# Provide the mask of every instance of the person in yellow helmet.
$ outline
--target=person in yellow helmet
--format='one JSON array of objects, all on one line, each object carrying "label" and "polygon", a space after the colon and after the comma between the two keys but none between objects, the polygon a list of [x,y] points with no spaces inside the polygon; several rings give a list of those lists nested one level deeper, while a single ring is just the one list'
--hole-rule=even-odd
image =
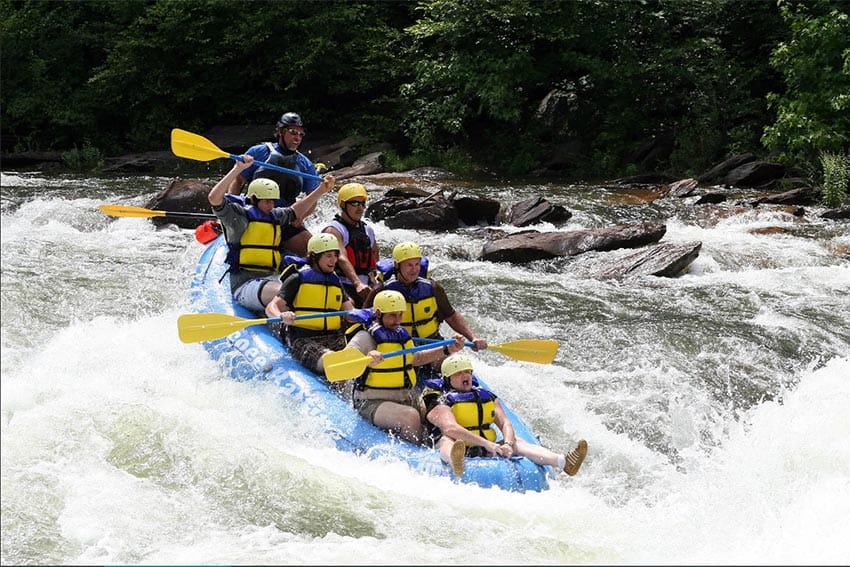
[{"label": "person in yellow helmet", "polygon": [[375,272],[379,249],[373,228],[363,221],[368,195],[365,186],[359,183],[346,183],[339,189],[337,199],[341,212],[335,216],[333,221],[323,228],[322,232],[336,236],[344,253],[340,257],[337,267],[338,272],[345,288],[358,308],[362,306],[364,301],[372,291],[371,285],[376,285]]},{"label": "person in yellow helmet", "polygon": [[512,423],[506,414],[497,395],[489,390],[477,385],[473,377],[473,367],[470,358],[462,354],[455,354],[444,359],[441,365],[443,380],[437,388],[438,396],[425,396],[427,422],[434,425],[437,439],[436,445],[444,462],[451,465],[454,474],[458,477],[463,475],[466,457],[500,456],[508,459],[514,455],[526,457],[537,464],[553,466],[571,476],[577,473],[587,454],[587,442],[583,439],[579,440],[576,447],[565,454],[560,454],[516,436]]},{"label": "person in yellow helmet", "polygon": [[[452,330],[474,343],[476,351],[487,349],[487,341],[477,336],[463,315],[452,306],[442,285],[432,278],[421,276],[421,262],[423,254],[420,246],[416,242],[406,241],[396,245],[393,250],[394,269],[390,278],[377,285],[370,296],[364,303],[363,307],[370,307],[376,294],[384,290],[398,291],[404,295],[407,304],[403,317],[402,324],[413,337],[430,338],[441,338],[440,325],[444,320]],[[438,368],[433,368],[431,374],[438,374]]]},{"label": "person in yellow helmet", "polygon": [[317,189],[288,207],[275,207],[275,201],[280,195],[279,187],[273,180],[261,178],[250,182],[245,197],[228,194],[227,189],[240,173],[253,165],[254,158],[248,154],[241,156],[243,161],[235,161],[233,168],[215,185],[208,195],[212,209],[222,226],[229,249],[227,259],[231,290],[234,298],[239,304],[255,312],[262,313],[267,305],[280,289],[281,284],[279,276],[285,245],[283,238],[284,229],[297,221],[301,221],[314,210],[319,198],[334,188],[335,178],[327,175]]},{"label": "person in yellow helmet", "polygon": [[388,290],[377,294],[374,300],[372,319],[365,321],[365,327],[353,335],[346,348],[353,348],[373,358],[363,375],[355,380],[353,395],[354,405],[361,416],[377,426],[413,443],[422,443],[423,432],[421,396],[417,388],[414,367],[431,363],[443,357],[445,353],[456,352],[464,348],[463,336],[455,336],[455,343],[384,359],[383,353],[406,349],[414,346],[410,335],[401,325],[401,319],[406,303],[404,297],[398,292]]},{"label": "person in yellow helmet", "polygon": [[319,374],[324,374],[323,357],[328,353],[345,348],[345,342],[343,317],[339,315],[296,320],[297,315],[316,314],[351,310],[355,307],[345,292],[339,278],[334,271],[340,256],[339,242],[333,235],[323,233],[312,236],[308,242],[308,263],[284,279],[279,292],[268,304],[265,311],[268,317],[280,317],[282,321],[281,338],[290,348],[293,357],[306,367]]}]

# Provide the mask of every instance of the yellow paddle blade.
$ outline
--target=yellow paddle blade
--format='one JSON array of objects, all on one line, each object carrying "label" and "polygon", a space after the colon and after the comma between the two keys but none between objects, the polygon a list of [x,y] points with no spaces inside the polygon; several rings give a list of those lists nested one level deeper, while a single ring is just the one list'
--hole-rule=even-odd
[{"label": "yellow paddle blade", "polygon": [[166,216],[166,211],[153,210],[140,207],[119,205],[102,205],[98,207],[100,211],[108,215],[118,217],[125,217],[146,218],[162,216]]},{"label": "yellow paddle blade", "polygon": [[183,130],[176,128],[172,130],[171,139],[171,145],[172,151],[176,156],[201,161],[209,161],[220,158],[231,158],[230,154],[224,151],[219,148],[209,140],[199,135]]},{"label": "yellow paddle blade", "polygon": [[203,313],[201,314],[183,314],[178,319],[178,332],[180,340],[185,343],[201,342],[221,338],[248,326],[267,323],[270,319],[248,319],[220,313]]},{"label": "yellow paddle blade", "polygon": [[373,360],[371,356],[364,355],[358,350],[354,348],[347,348],[342,350],[328,353],[323,358],[326,378],[330,382],[334,382],[352,379],[361,375],[365,370],[370,362]]},{"label": "yellow paddle blade", "polygon": [[492,344],[488,345],[488,350],[494,350],[517,360],[546,364],[552,363],[557,353],[560,344],[556,340],[526,339],[522,339],[516,341],[500,344]]}]

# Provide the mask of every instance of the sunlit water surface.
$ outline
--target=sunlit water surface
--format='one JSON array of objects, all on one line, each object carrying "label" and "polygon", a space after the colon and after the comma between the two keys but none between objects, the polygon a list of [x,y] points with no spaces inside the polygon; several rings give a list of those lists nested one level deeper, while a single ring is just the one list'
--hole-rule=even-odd
[{"label": "sunlit water surface", "polygon": [[[187,284],[202,249],[190,231],[157,231],[146,219],[110,219],[96,209],[102,203],[142,205],[169,180],[153,177],[103,179],[6,172],[2,180],[2,563],[170,564],[285,563],[336,564],[774,563],[841,564],[850,559],[850,357],[850,226],[817,219],[814,209],[803,220],[782,211],[719,205],[696,208],[688,199],[647,201],[640,195],[580,186],[466,184],[459,191],[511,203],[538,193],[574,212],[567,226],[539,225],[537,230],[566,230],[645,221],[666,223],[665,243],[702,242],[701,254],[682,277],[599,281],[592,276],[612,260],[634,251],[622,250],[515,266],[479,261],[484,233],[471,227],[448,235],[375,226],[384,255],[401,240],[419,240],[431,259],[432,271],[479,334],[494,343],[523,338],[555,338],[561,346],[552,366],[518,362],[491,351],[477,356],[477,368],[550,447],[562,451],[587,438],[591,450],[579,476],[554,478],[545,493],[513,494],[423,476],[396,462],[374,461],[337,451],[320,426],[267,382],[232,382],[198,344],[186,345],[177,339],[176,318],[187,310]],[[316,228],[335,213],[329,197],[307,226]],[[773,235],[752,232],[766,227],[782,229]],[[369,185],[377,197],[387,188]]]}]

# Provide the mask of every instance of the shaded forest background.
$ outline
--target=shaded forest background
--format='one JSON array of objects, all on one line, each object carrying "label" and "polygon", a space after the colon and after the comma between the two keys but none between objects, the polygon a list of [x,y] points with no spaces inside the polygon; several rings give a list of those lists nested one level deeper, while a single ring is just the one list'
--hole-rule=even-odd
[{"label": "shaded forest background", "polygon": [[505,174],[524,174],[553,167],[569,177],[582,178],[664,171],[691,175],[732,154],[750,152],[800,167],[816,177],[824,152],[846,157],[850,139],[850,1],[603,0],[569,1],[524,0],[336,1],[135,0],[41,1],[0,0],[0,100],[3,152],[69,150],[96,157],[167,148],[170,131],[174,126],[201,133],[214,125],[253,124],[270,126],[283,111],[296,110],[306,118],[308,131],[319,128],[372,143],[389,142],[400,159],[450,167],[472,162]]}]

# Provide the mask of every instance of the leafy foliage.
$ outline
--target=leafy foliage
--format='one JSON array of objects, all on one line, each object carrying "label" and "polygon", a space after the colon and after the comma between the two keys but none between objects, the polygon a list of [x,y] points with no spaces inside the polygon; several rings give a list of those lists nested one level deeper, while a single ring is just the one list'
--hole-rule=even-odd
[{"label": "leafy foliage", "polygon": [[823,169],[823,204],[829,207],[836,207],[842,204],[847,197],[847,192],[850,191],[850,153],[844,154],[840,154],[828,152],[822,152],[819,159]]},{"label": "leafy foliage", "polygon": [[431,0],[252,2],[241,0],[145,0],[66,2],[0,0],[2,141],[4,151],[91,147],[104,155],[168,147],[168,132],[175,127],[198,131],[221,124],[270,124],[284,111],[299,111],[313,131],[324,128],[372,142],[391,142],[400,163],[439,160],[465,170],[473,162],[515,175],[557,166],[573,177],[657,170],[695,173],[730,153],[762,150],[762,142],[790,159],[816,164],[819,150],[838,151],[847,144],[850,96],[847,3],[836,0],[741,2],[722,0]]},{"label": "leafy foliage", "polygon": [[764,142],[767,147],[780,152],[785,160],[816,163],[818,154],[825,151],[838,152],[850,146],[850,11],[848,3],[823,0],[805,3],[788,2],[780,0],[781,12],[791,31],[790,39],[779,44],[773,52],[771,64],[783,74],[786,89],[784,93],[770,93],[767,97],[772,108],[776,110],[776,122],[765,129]]}]

